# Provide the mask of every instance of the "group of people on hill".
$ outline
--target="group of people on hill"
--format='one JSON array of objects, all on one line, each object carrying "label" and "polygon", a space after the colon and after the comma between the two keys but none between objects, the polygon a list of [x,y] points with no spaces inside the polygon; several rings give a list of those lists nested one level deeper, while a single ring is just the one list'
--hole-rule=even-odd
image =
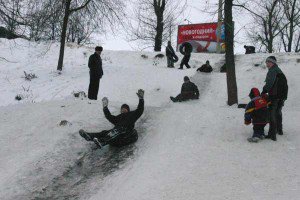
[{"label": "group of people on hill", "polygon": [[[268,71],[262,93],[256,88],[252,88],[250,91],[249,96],[251,100],[246,107],[244,119],[246,125],[253,124],[253,136],[247,139],[250,142],[257,142],[262,139],[267,138],[276,141],[276,134],[283,135],[282,124],[282,108],[287,97],[288,87],[286,77],[278,66],[276,58],[273,56],[269,56],[266,60]],[[135,122],[142,116],[144,109],[144,90],[139,89],[137,95],[139,99],[139,103],[137,109],[132,112],[127,104],[122,104],[119,115],[115,116],[111,114],[108,108],[108,98],[104,97],[102,100],[104,114],[107,120],[113,124],[114,128],[110,130],[106,130],[95,133],[91,133],[80,130],[79,133],[82,137],[88,141],[93,141],[100,147],[109,144],[115,146],[123,146],[134,142],[139,138],[135,129],[134,130]],[[97,100],[100,80],[103,74],[101,54],[104,49],[98,45],[95,49],[95,53],[90,56],[88,64],[90,71],[90,82],[88,92],[88,98],[92,100]],[[198,88],[194,83],[190,81],[189,77],[185,76],[181,89],[181,93],[174,97],[170,97],[171,101],[176,102],[180,102],[192,99],[199,99],[199,92]],[[168,65],[173,65],[174,57],[174,52],[173,48],[167,49]],[[208,60],[205,65],[201,66],[197,71],[211,72],[212,70]],[[270,122],[269,131],[267,135],[264,134],[264,127]],[[189,60],[190,55],[183,59],[181,64],[185,64]],[[167,44],[170,48],[170,43]]]},{"label": "group of people on hill", "polygon": [[[183,66],[186,66],[187,69],[191,68],[189,64],[189,61],[191,57],[192,48],[191,44],[186,42],[187,43],[183,43],[180,47],[179,50],[184,56],[180,64],[180,67],[177,69],[183,69]],[[168,41],[168,45],[166,47],[167,66],[167,67],[172,68],[174,68],[174,63],[175,63],[179,60],[171,44],[171,41]],[[212,67],[211,67],[209,62],[207,59],[206,63],[199,68],[198,67],[197,72],[202,72],[209,73],[213,71]]]},{"label": "group of people on hill", "polygon": [[[253,124],[253,133],[252,137],[248,138],[248,142],[257,142],[262,139],[270,139],[276,142],[277,138],[276,135],[283,135],[282,118],[282,108],[287,97],[288,93],[288,87],[287,80],[282,70],[278,67],[276,58],[273,56],[269,56],[266,60],[266,65],[268,69],[268,72],[266,76],[265,83],[261,93],[257,88],[252,88],[250,91],[249,96],[251,100],[247,105],[245,109],[244,121],[245,125]],[[267,135],[264,134],[264,128],[269,122],[269,130]]]},{"label": "group of people on hill", "polygon": [[[79,133],[85,140],[89,141],[93,141],[97,146],[101,147],[108,144],[115,146],[123,146],[134,142],[138,139],[138,135],[135,129],[134,130],[135,123],[140,117],[143,113],[144,109],[144,90],[138,89],[137,95],[139,99],[139,103],[137,109],[132,112],[127,104],[122,104],[119,115],[115,116],[111,114],[108,108],[108,98],[106,97],[102,98],[103,110],[104,114],[107,120],[113,124],[114,128],[110,130],[106,130],[99,132],[93,133],[87,132],[81,129]],[[103,75],[102,63],[101,54],[104,49],[100,46],[95,47],[95,53],[89,57],[88,66],[90,70],[90,82],[88,92],[88,98],[91,100],[97,100],[98,93],[100,81]],[[199,91],[196,85],[186,76],[184,78],[184,82],[181,89],[181,93],[175,97],[170,97],[173,102],[178,102],[185,101],[191,99],[199,99]],[[189,58],[188,55],[182,63],[188,62]],[[174,52],[173,48],[168,50]]]},{"label": "group of people on hill", "polygon": [[[97,146],[101,147],[108,144],[115,146],[123,146],[134,142],[139,138],[135,129],[134,130],[135,123],[140,117],[143,113],[144,109],[144,90],[138,89],[137,95],[139,99],[139,103],[137,109],[132,112],[127,104],[122,104],[119,115],[115,116],[111,114],[108,108],[108,98],[106,97],[102,98],[103,110],[104,114],[107,120],[113,124],[114,128],[110,130],[105,130],[100,132],[90,133],[85,131],[81,129],[79,133],[85,140],[89,141],[93,141]],[[97,100],[98,93],[99,89],[100,80],[103,76],[102,62],[101,55],[104,47],[98,46],[95,49],[95,53],[89,57],[88,66],[90,70],[89,72],[90,76],[90,80],[88,92],[88,98],[91,100]]]},{"label": "group of people on hill", "polygon": [[[178,69],[183,69],[183,66],[186,66],[187,69],[191,68],[189,64],[189,59],[190,61],[192,51],[192,47],[190,43],[184,43],[180,46],[180,50],[179,48],[180,53],[184,55],[184,56],[181,61],[180,66]],[[174,68],[174,62],[175,64],[178,60],[178,57],[175,52],[171,44],[171,41],[168,41],[168,44],[166,48],[167,66],[170,68]]]}]

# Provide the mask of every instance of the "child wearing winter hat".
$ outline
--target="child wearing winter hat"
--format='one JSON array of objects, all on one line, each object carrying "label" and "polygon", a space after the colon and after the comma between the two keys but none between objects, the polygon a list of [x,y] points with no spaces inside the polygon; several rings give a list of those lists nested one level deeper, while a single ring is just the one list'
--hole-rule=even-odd
[{"label": "child wearing winter hat", "polygon": [[265,135],[264,132],[264,128],[268,122],[268,118],[267,103],[266,99],[262,98],[258,89],[256,88],[252,88],[249,94],[249,96],[251,100],[247,105],[245,109],[244,121],[245,125],[253,124],[253,136],[249,138],[248,139],[249,142],[257,142],[261,139],[264,139]]}]

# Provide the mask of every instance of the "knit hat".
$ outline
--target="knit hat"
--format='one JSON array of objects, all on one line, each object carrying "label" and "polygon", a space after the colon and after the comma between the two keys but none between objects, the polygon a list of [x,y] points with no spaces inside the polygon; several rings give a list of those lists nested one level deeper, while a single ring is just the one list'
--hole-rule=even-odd
[{"label": "knit hat", "polygon": [[121,107],[122,110],[124,108],[128,110],[129,113],[130,109],[128,105],[127,104],[123,104]]},{"label": "knit hat", "polygon": [[95,49],[95,51],[103,51],[103,47],[101,46],[96,46]]},{"label": "knit hat", "polygon": [[188,76],[185,76],[184,79],[184,81],[189,81],[190,80]]},{"label": "knit hat", "polygon": [[277,64],[277,60],[276,60],[275,56],[269,56],[266,60],[266,62],[271,62],[275,64]]},{"label": "knit hat", "polygon": [[260,91],[256,88],[252,88],[249,94],[249,96],[251,99],[255,97],[260,96]]}]

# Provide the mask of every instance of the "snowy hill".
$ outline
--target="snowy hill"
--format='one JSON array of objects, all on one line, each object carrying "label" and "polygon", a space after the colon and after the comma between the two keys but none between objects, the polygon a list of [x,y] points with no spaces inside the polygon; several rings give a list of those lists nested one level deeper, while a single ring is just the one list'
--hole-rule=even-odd
[{"label": "snowy hill", "polygon": [[[138,100],[135,93],[140,88],[144,88],[146,109],[136,127],[140,136],[139,140],[134,144],[121,149],[106,147],[102,150],[95,149],[94,145],[83,140],[77,133],[80,128],[92,131],[98,131],[112,127],[103,116],[101,101],[90,101],[85,98],[75,98],[72,93],[79,91],[87,91],[89,78],[87,64],[88,56],[94,52],[92,48],[67,45],[63,72],[59,75],[56,71],[59,44],[39,44],[18,40],[12,41],[0,40],[0,57],[5,58],[0,60],[0,119],[1,123],[0,132],[0,199],[131,199],[248,199],[281,199],[297,200],[300,195],[300,158],[298,149],[300,144],[299,130],[300,108],[298,101],[300,97],[299,79],[300,73],[299,62],[300,54],[275,54],[281,68],[287,76],[290,90],[288,99],[283,109],[283,117],[284,135],[279,137],[277,142],[265,140],[257,144],[249,144],[246,140],[252,133],[252,127],[243,125],[243,109],[226,106],[226,75],[218,72],[224,59],[224,55],[206,54],[193,54],[191,61],[192,67],[200,67],[208,58],[215,71],[211,74],[196,74],[196,68],[181,70],[166,68],[166,60],[153,58],[157,53],[117,51],[104,51],[102,56],[104,69],[104,76],[100,83],[99,99],[106,96],[110,99],[109,106],[113,113],[117,114],[122,103],[128,103],[131,108],[136,108]],[[254,86],[261,89],[267,71],[264,62],[268,54],[257,54],[253,55],[237,55],[236,60],[236,71],[240,103],[247,103],[249,90]],[[185,75],[190,76],[200,89],[200,100],[175,104],[170,102],[169,97],[178,94]],[[35,74],[38,78],[26,82],[23,71]],[[22,94],[25,99],[20,101],[15,100],[16,94]],[[58,125],[63,119],[69,122],[66,126]],[[143,54],[149,58],[141,58]]]}]

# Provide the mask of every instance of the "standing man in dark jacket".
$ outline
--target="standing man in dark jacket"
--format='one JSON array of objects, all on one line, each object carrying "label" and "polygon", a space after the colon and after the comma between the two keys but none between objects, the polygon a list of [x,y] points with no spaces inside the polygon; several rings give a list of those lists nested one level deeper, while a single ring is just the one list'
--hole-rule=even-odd
[{"label": "standing man in dark jacket", "polygon": [[186,75],[184,78],[184,82],[181,89],[181,93],[175,97],[175,98],[171,96],[170,99],[174,102],[178,102],[185,101],[191,99],[199,99],[199,91],[196,85],[192,82],[190,80]]},{"label": "standing man in dark jacket", "polygon": [[193,49],[192,45],[188,42],[183,43],[180,47],[179,50],[184,56],[181,62],[180,67],[179,69],[183,69],[184,64],[188,69],[191,68],[189,64],[188,64],[191,57],[191,52],[192,54]]},{"label": "standing man in dark jacket", "polygon": [[[280,136],[281,135],[283,134],[282,129],[282,113],[281,111],[285,101],[287,97],[287,82],[285,76],[279,67],[278,67],[276,58],[273,56],[269,56],[266,60],[266,64],[268,68],[268,71],[265,82],[266,82],[264,87],[263,88],[262,94],[267,93],[268,93],[270,102],[270,125],[268,134],[266,137],[267,139],[271,139],[276,142],[276,134],[277,132]],[[280,86],[282,82],[281,80],[285,81],[285,91],[282,91]]]},{"label": "standing man in dark jacket", "polygon": [[178,59],[177,55],[176,55],[174,50],[172,46],[171,45],[171,41],[168,41],[168,44],[166,48],[167,65],[167,67],[172,68],[174,68],[174,63],[178,61]]},{"label": "standing man in dark jacket", "polygon": [[135,122],[142,116],[144,109],[144,91],[141,89],[136,93],[139,98],[139,103],[137,109],[134,111],[130,111],[130,107],[126,104],[121,105],[121,114],[115,116],[111,114],[108,108],[108,100],[105,96],[102,100],[103,104],[103,111],[106,119],[114,125],[114,128],[110,130],[106,130],[96,133],[89,133],[82,130],[79,131],[79,134],[88,141],[93,141],[100,147],[109,144],[113,146],[118,146],[118,147],[127,145],[134,142],[138,140],[138,135],[135,129],[134,130]]},{"label": "standing man in dark jacket", "polygon": [[92,100],[97,100],[97,99],[99,88],[100,79],[102,78],[103,74],[102,64],[102,60],[100,56],[103,50],[104,49],[100,46],[97,46],[95,49],[95,53],[89,57],[88,68],[89,66],[90,72],[90,81],[88,93],[88,98]]}]

